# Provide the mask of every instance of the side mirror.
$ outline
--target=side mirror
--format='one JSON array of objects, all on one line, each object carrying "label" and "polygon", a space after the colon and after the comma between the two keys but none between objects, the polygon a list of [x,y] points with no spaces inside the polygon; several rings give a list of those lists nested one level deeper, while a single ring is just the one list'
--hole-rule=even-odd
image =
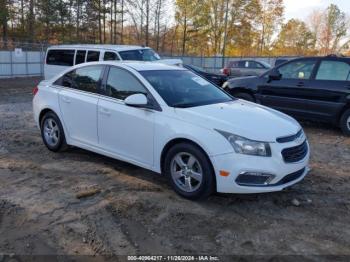
[{"label": "side mirror", "polygon": [[269,73],[268,77],[269,75],[269,81],[276,80],[280,80],[282,76],[281,73],[277,70],[273,70]]},{"label": "side mirror", "polygon": [[148,103],[148,101],[147,97],[143,94],[134,94],[129,96],[124,100],[124,103],[129,106],[136,107],[147,107]]}]

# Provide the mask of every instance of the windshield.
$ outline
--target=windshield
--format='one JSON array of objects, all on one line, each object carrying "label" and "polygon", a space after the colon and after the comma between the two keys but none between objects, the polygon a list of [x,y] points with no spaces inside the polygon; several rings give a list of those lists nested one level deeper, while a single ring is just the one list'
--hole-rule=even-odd
[{"label": "windshield", "polygon": [[182,108],[198,106],[232,101],[234,99],[222,90],[199,76],[187,70],[152,70],[150,71],[142,71],[140,72],[159,94],[168,105],[172,107],[178,107]]},{"label": "windshield", "polygon": [[119,53],[120,55],[123,60],[144,61],[155,61],[160,60],[160,57],[154,50],[150,49],[139,49],[137,50],[120,51]]},{"label": "windshield", "polygon": [[267,68],[271,68],[271,65],[269,63],[262,61],[258,61],[262,64]]}]

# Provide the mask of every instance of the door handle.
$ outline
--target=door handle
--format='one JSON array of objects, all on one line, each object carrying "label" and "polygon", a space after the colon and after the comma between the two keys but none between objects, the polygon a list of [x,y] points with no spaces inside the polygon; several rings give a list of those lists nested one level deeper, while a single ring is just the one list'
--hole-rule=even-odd
[{"label": "door handle", "polygon": [[111,114],[110,110],[109,110],[105,108],[100,108],[99,112],[101,112],[99,113],[107,116],[110,116]]},{"label": "door handle", "polygon": [[70,99],[64,96],[62,96],[62,100],[66,103],[71,103]]},{"label": "door handle", "polygon": [[299,87],[303,87],[304,86],[304,82],[298,82],[297,86]]}]

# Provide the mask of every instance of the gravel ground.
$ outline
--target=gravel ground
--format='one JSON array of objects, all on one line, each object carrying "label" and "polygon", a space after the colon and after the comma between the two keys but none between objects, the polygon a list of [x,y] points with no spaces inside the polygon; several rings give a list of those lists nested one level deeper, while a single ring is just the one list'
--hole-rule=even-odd
[{"label": "gravel ground", "polygon": [[254,195],[227,195],[217,194],[202,202],[192,202],[181,198],[172,191],[162,176],[129,164],[79,149],[75,147],[63,153],[51,153],[45,147],[32,118],[31,90],[40,79],[34,78],[0,80],[0,254],[41,255],[57,254],[64,255],[161,254],[259,255],[270,257],[281,255],[350,255],[350,139],[343,136],[338,129],[322,125],[303,123],[312,148],[311,172],[302,182],[283,192]]}]

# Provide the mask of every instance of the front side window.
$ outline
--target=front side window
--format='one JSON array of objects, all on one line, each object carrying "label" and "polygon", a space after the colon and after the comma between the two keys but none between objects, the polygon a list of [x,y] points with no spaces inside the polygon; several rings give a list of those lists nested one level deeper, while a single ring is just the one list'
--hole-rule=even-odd
[{"label": "front side window", "polygon": [[120,60],[118,56],[115,52],[105,52],[104,55],[104,61],[113,61]]},{"label": "front side window", "polygon": [[107,95],[118,99],[123,100],[129,96],[135,94],[141,93],[147,95],[147,91],[139,81],[130,73],[123,69],[115,67],[111,67],[108,75],[107,82]]},{"label": "front side window", "polygon": [[98,51],[88,51],[87,58],[86,57],[86,62],[90,62],[99,61],[100,52]]},{"label": "front side window", "polygon": [[76,54],[75,64],[77,64],[75,65],[83,63],[85,62],[86,50],[78,50]]},{"label": "front side window", "polygon": [[295,61],[282,66],[278,69],[279,73],[282,75],[282,79],[306,79],[304,80],[310,79],[312,73],[316,63],[316,60],[302,60],[300,61]]},{"label": "front side window", "polygon": [[222,90],[199,76],[187,70],[151,70],[149,71],[142,71],[140,72],[159,94],[168,105],[172,107],[179,107],[183,108],[218,103],[228,102],[234,99],[231,97]]},{"label": "front side window", "polygon": [[350,80],[350,65],[344,62],[340,61],[322,61],[319,68],[316,76],[316,80],[326,80],[341,81],[345,81]]},{"label": "front side window", "polygon": [[73,66],[75,50],[49,50],[47,56],[46,60],[46,64],[50,65],[67,66]]},{"label": "front side window", "polygon": [[124,51],[120,51],[119,54],[121,56],[122,60],[144,61],[155,61],[160,60],[160,58],[158,54],[151,49],[140,49],[138,50],[132,50]]},{"label": "front side window", "polygon": [[72,83],[71,87],[75,89],[78,89],[84,91],[93,93],[97,93],[98,91],[99,79],[100,81],[101,74],[103,70],[103,66],[87,66],[89,67],[84,67],[76,69],[72,74]]}]

